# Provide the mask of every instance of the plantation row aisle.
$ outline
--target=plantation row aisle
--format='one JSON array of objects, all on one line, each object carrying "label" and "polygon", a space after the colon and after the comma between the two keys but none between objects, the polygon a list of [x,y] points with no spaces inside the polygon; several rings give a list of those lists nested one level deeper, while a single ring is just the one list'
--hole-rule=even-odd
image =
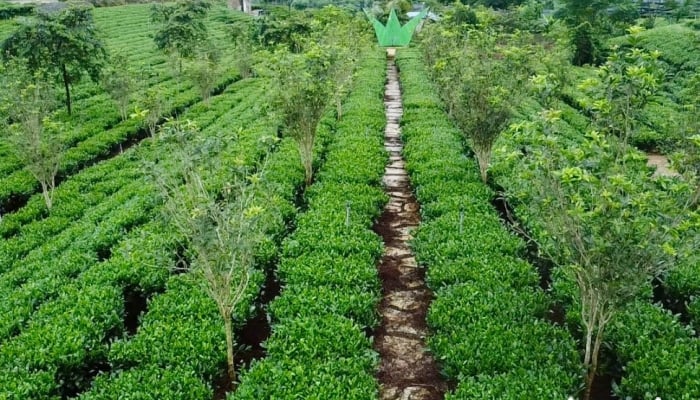
[{"label": "plantation row aisle", "polygon": [[386,168],[383,181],[389,200],[374,229],[384,239],[385,249],[378,267],[383,289],[379,310],[382,321],[375,334],[375,347],[381,357],[378,378],[381,384],[380,395],[381,400],[408,399],[417,400],[442,399],[447,386],[441,381],[435,360],[427,350],[424,339],[427,335],[426,314],[433,293],[426,287],[423,271],[418,268],[416,260],[407,242],[411,239],[411,231],[420,224],[419,205],[414,197],[402,154],[403,146],[399,121],[403,113],[398,74],[392,53],[388,53],[387,72],[387,82],[384,96],[387,121],[385,132],[385,147],[390,156],[389,164]]}]

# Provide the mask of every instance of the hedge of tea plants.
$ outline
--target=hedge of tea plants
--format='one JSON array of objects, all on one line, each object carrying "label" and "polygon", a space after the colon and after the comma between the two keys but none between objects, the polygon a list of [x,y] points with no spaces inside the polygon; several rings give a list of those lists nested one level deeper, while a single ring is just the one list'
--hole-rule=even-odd
[{"label": "hedge of tea plants", "polygon": [[[700,396],[700,358],[696,349],[699,343],[688,322],[692,322],[700,275],[697,270],[697,257],[690,252],[679,251],[669,272],[660,277],[656,297],[650,281],[639,289],[639,297],[614,317],[606,332],[608,372],[618,381],[613,391],[622,398],[651,399],[658,397],[672,399],[694,398]],[[529,215],[527,204],[537,197],[536,189],[528,180],[537,179],[530,171],[527,163],[518,160],[538,157],[543,148],[558,149],[569,157],[572,165],[582,165],[591,175],[611,176],[608,161],[614,154],[594,153],[591,149],[600,147],[591,143],[600,139],[614,145],[615,137],[597,138],[589,118],[563,103],[557,103],[553,106],[561,112],[548,128],[541,124],[543,107],[532,97],[523,103],[514,126],[503,133],[494,151],[492,172],[497,182],[511,194],[515,213],[536,240],[549,234],[535,218]],[[652,169],[646,166],[646,155],[633,148],[628,148],[621,157],[625,160],[625,179],[632,183],[628,193],[643,193],[648,197],[644,204],[649,207],[659,205],[659,214],[663,214],[665,200],[673,202],[673,197],[688,189],[683,182],[672,178],[651,178]],[[553,293],[566,309],[566,319],[572,333],[581,341],[583,331],[577,289],[573,278],[555,268],[553,276]],[[667,244],[673,249],[692,248],[688,243],[697,243],[697,214],[689,213],[684,224],[687,229],[683,234],[670,240]],[[549,135],[533,134],[526,127],[534,123],[538,130],[549,129]],[[690,302],[690,306],[682,322],[678,307]],[[586,204],[593,203],[592,199],[586,198],[581,201]]]},{"label": "hedge of tea plants", "polygon": [[523,242],[504,228],[490,202],[495,194],[481,182],[475,162],[464,155],[461,133],[455,128],[442,108],[418,52],[414,50],[400,50],[398,60],[404,97],[403,133],[406,142],[405,157],[418,200],[422,205],[423,223],[416,233],[412,246],[420,264],[427,269],[427,283],[437,296],[429,311],[428,324],[435,334],[427,341],[448,379],[458,381],[457,389],[446,399],[565,398],[578,390],[581,370],[576,344],[567,331],[544,320],[551,302],[538,286],[539,278],[535,268],[519,257],[525,248]]},{"label": "hedge of tea plants", "polygon": [[[212,311],[199,287],[182,275],[168,279],[168,267],[173,265],[178,238],[168,226],[156,220],[131,231],[121,228],[117,222],[126,215],[148,216],[152,207],[143,207],[136,199],[116,208],[122,212],[111,219],[111,224],[99,225],[89,238],[70,243],[67,251],[56,249],[52,261],[72,261],[74,266],[61,264],[64,271],[49,272],[52,263],[36,261],[48,272],[29,271],[26,278],[15,280],[19,287],[8,289],[8,296],[25,295],[34,305],[17,311],[25,313],[23,321],[13,314],[9,325],[15,324],[0,352],[0,364],[3,371],[15,371],[15,374],[3,374],[0,396],[11,398],[48,398],[84,390],[94,372],[107,369],[111,341],[126,334],[124,324],[125,298],[129,292],[140,292],[149,295],[167,288],[166,297],[156,297],[149,309],[155,312],[151,318],[156,319],[160,312],[174,317],[182,314],[184,308],[199,316],[205,310]],[[230,108],[218,118],[212,118],[207,109],[201,108],[201,122],[194,111],[184,117],[204,124],[203,137],[218,138],[226,144],[216,156],[223,159],[236,158],[250,164],[261,156],[265,148],[259,144],[262,138],[276,135],[276,121],[272,117],[256,121],[262,110],[253,104],[265,96],[264,86],[258,83],[256,92],[242,92],[236,107]],[[133,150],[107,162],[112,164],[124,158],[138,167],[144,159],[157,157],[168,151],[165,142],[150,140]],[[287,150],[279,168],[286,173],[278,174],[280,181],[296,177],[294,147],[288,140],[278,146]],[[105,260],[89,252],[90,240],[100,240],[101,234],[116,234]],[[147,201],[153,202],[157,197],[151,183],[142,177],[135,182],[145,187]],[[249,298],[254,297],[262,280],[261,272],[254,279]],[[278,193],[268,193],[268,204],[284,203]],[[49,241],[27,257],[38,257],[54,242]],[[44,298],[43,289],[54,290],[53,297]],[[212,177],[222,186],[224,177],[213,173]],[[290,185],[276,184],[269,187],[288,190]],[[206,333],[217,334],[210,329],[213,318],[209,325],[203,324]],[[20,259],[10,274],[23,267]],[[168,309],[166,305],[182,307],[176,311]],[[207,366],[207,371],[217,367],[215,363]],[[160,355],[167,360],[168,352],[164,351]],[[164,339],[163,346],[173,346]],[[198,370],[200,379],[206,371]],[[238,128],[247,127],[238,134]],[[138,153],[138,157],[129,154]]]},{"label": "hedge of tea plants", "polygon": [[[148,92],[155,93],[163,100],[162,117],[178,114],[201,101],[201,95],[189,80],[177,74],[154,45],[152,37],[155,27],[150,21],[150,8],[146,5],[132,5],[113,8],[94,10],[96,24],[105,37],[106,46],[110,53],[126,55],[138,83],[134,91],[131,110],[138,106],[143,109],[142,99]],[[59,177],[69,176],[101,159],[107,158],[119,150],[121,144],[147,136],[147,127],[143,118],[135,118],[122,121],[112,99],[95,83],[85,81],[74,89],[74,114],[69,116],[61,107],[51,117],[63,124],[61,141],[65,148],[58,173]],[[16,157],[7,143],[0,143],[0,171],[3,176],[0,180],[0,212],[10,209],[12,203],[25,199],[38,190],[39,184],[27,170],[23,169],[23,162]],[[220,46],[225,39],[224,25],[218,17],[221,12],[218,8],[208,23],[213,46]],[[214,92],[219,93],[238,78],[238,71],[233,68],[223,68]],[[225,54],[221,65],[232,65],[231,56]]]},{"label": "hedge of tea plants", "polygon": [[[379,392],[374,376],[377,356],[366,333],[378,323],[376,307],[380,297],[380,287],[376,272],[376,264],[382,252],[381,239],[370,229],[387,199],[380,185],[387,157],[383,147],[382,129],[385,123],[383,107],[384,58],[374,52],[362,64],[338,125],[333,144],[329,148],[326,161],[313,184],[306,193],[308,210],[299,216],[296,230],[284,243],[277,275],[283,287],[281,295],[271,303],[272,336],[264,343],[268,355],[242,374],[240,385],[229,399],[295,399],[342,400],[375,399]],[[348,220],[346,206],[350,209]]]}]

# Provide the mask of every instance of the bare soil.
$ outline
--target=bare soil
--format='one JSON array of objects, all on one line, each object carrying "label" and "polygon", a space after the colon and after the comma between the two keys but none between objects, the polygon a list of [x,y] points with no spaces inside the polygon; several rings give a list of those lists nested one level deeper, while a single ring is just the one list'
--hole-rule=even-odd
[{"label": "bare soil", "polygon": [[383,297],[379,307],[382,322],[374,334],[375,349],[379,352],[381,359],[377,377],[381,385],[380,400],[442,400],[448,387],[441,377],[437,363],[426,348],[425,339],[427,335],[426,314],[434,294],[425,286],[424,271],[418,267],[416,260],[408,244],[412,230],[420,224],[419,205],[413,195],[409,179],[401,153],[403,149],[399,121],[403,112],[397,69],[390,54],[388,65],[388,80],[385,93],[387,124],[385,132],[385,148],[390,154],[390,164],[386,167],[383,182],[390,200],[373,229],[384,239],[385,251],[378,267]]},{"label": "bare soil", "polygon": [[668,159],[665,155],[654,153],[647,154],[648,158],[647,165],[650,166],[656,167],[656,170],[653,175],[655,177],[659,176],[663,176],[670,177],[679,176],[679,174],[671,168],[670,163]]}]

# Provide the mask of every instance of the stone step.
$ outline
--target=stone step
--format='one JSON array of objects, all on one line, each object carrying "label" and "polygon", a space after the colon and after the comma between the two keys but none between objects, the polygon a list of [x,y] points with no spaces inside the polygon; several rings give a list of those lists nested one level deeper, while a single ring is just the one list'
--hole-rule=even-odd
[{"label": "stone step", "polygon": [[416,261],[415,257],[410,257],[412,258],[406,258],[401,261],[401,267],[399,268],[406,268],[417,269],[418,267],[417,261]]},{"label": "stone step", "polygon": [[385,167],[385,174],[390,175],[407,176],[407,173],[405,169],[401,168]]},{"label": "stone step", "polygon": [[401,247],[393,247],[389,246],[384,248],[384,256],[389,257],[397,258],[402,260],[413,256],[412,252],[407,246]]},{"label": "stone step", "polygon": [[382,387],[380,400],[431,400],[435,398],[436,389],[422,386],[396,387],[393,386],[389,387]]},{"label": "stone step", "polygon": [[[421,308],[421,299],[425,297],[429,294],[426,289],[415,289],[416,290],[390,292],[390,293],[385,295],[386,304],[392,307],[393,309],[401,311],[405,313],[413,313]],[[415,277],[416,281],[417,277]]]},{"label": "stone step", "polygon": [[391,189],[392,188],[396,188],[405,186],[408,182],[408,178],[404,176],[384,176],[383,181],[384,185]]},{"label": "stone step", "polygon": [[395,198],[405,199],[410,198],[412,194],[407,190],[405,191],[389,191],[388,194],[390,197]]}]

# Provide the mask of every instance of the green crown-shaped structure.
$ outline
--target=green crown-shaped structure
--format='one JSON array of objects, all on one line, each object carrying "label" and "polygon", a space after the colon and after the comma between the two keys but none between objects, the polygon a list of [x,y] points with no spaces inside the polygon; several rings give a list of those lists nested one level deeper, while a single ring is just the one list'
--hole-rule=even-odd
[{"label": "green crown-shaped structure", "polygon": [[386,26],[379,21],[370,13],[366,11],[367,18],[372,22],[380,46],[385,47],[404,47],[409,45],[415,30],[419,23],[427,14],[428,10],[426,9],[402,26],[401,25],[394,9],[392,9],[389,17]]}]

